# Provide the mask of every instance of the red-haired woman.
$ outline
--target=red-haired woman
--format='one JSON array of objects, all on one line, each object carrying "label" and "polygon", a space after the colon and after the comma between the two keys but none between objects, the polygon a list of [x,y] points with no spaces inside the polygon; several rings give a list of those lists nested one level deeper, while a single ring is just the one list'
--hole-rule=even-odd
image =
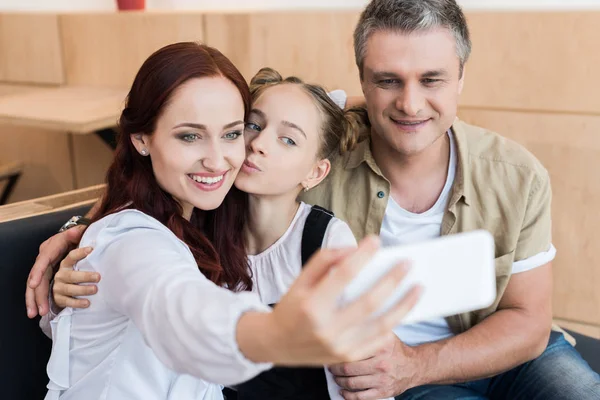
[{"label": "red-haired woman", "polygon": [[94,301],[85,309],[65,308],[52,322],[53,350],[47,369],[50,380],[47,399],[222,399],[221,386],[245,381],[273,365],[319,365],[363,358],[384,344],[387,334],[406,312],[406,302],[374,320],[371,311],[380,307],[402,277],[399,269],[392,272],[364,297],[340,309],[337,300],[343,289],[377,248],[375,241],[367,238],[356,250],[322,251],[312,258],[296,282],[271,313],[249,289],[252,283],[243,244],[245,195],[231,186],[246,156],[242,132],[251,101],[248,87],[239,71],[217,50],[193,43],[179,43],[162,48],[147,59],[135,78],[119,123],[121,131],[115,158],[108,172],[106,193],[79,245],[81,253],[92,247],[94,251],[76,265],[79,270],[102,274]]}]

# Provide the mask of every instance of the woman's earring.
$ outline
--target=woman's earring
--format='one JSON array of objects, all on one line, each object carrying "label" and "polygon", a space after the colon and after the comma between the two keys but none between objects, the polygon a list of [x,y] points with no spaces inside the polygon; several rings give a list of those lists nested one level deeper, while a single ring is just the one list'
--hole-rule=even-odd
[{"label": "woman's earring", "polygon": [[310,188],[308,186],[304,186],[304,192],[308,192]]},{"label": "woman's earring", "polygon": [[141,151],[141,155],[146,156],[148,155],[148,151],[146,149],[142,149]]}]

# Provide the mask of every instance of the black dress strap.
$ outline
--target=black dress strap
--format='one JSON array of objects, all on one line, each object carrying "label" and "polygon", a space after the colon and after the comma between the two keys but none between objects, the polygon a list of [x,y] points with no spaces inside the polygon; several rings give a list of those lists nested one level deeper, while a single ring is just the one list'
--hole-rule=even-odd
[{"label": "black dress strap", "polygon": [[[330,400],[325,374],[323,367],[303,367],[299,368],[275,367],[238,386],[236,393],[228,389],[225,391],[227,399],[252,400]],[[313,254],[322,247],[323,240],[328,226],[333,217],[333,213],[319,206],[313,206],[306,220],[303,230],[301,248],[301,260],[303,266]]]},{"label": "black dress strap", "polygon": [[301,247],[301,257],[303,267],[313,254],[322,247],[324,237],[328,226],[331,220],[335,216],[332,212],[317,205],[313,206],[306,220],[303,231]]}]

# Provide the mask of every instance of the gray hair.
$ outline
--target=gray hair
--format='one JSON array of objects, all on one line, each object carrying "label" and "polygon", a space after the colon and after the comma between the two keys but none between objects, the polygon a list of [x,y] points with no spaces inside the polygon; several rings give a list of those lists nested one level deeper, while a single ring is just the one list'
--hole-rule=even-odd
[{"label": "gray hair", "polygon": [[456,50],[460,63],[460,75],[462,76],[463,68],[469,57],[471,50],[471,42],[465,16],[455,0],[372,0],[362,13],[354,33],[354,46],[356,62],[362,80],[363,74],[363,66],[368,39],[374,32],[382,30],[404,33],[429,30],[438,27],[442,27],[450,30],[456,39]]}]

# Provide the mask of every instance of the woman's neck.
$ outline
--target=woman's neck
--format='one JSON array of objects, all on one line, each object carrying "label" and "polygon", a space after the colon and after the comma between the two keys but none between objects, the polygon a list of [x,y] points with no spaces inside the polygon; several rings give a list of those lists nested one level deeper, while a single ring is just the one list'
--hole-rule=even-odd
[{"label": "woman's neck", "polygon": [[271,246],[284,235],[292,222],[296,214],[300,203],[296,200],[297,194],[293,193],[289,193],[281,196],[271,196],[249,195],[249,217],[244,230],[247,254],[252,255],[259,254]]}]

